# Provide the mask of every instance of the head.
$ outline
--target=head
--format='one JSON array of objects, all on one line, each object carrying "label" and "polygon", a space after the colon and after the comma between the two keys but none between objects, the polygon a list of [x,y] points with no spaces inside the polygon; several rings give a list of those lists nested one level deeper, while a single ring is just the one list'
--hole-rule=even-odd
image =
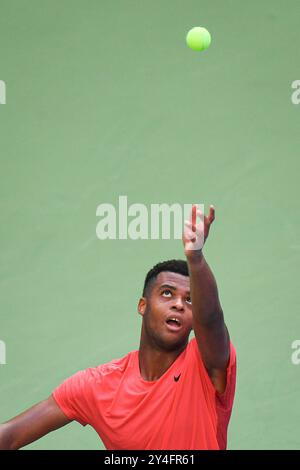
[{"label": "head", "polygon": [[142,341],[146,341],[156,348],[167,351],[172,351],[181,349],[187,344],[190,333],[192,329],[192,312],[190,294],[190,285],[188,269],[186,261],[180,260],[169,260],[155,265],[147,274],[145,279],[143,293],[138,304],[138,312],[143,317],[142,332]]}]

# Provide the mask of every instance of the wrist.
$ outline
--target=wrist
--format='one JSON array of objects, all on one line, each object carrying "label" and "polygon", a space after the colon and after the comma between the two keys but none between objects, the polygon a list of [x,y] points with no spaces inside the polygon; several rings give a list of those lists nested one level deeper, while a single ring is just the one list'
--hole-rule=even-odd
[{"label": "wrist", "polygon": [[203,254],[202,249],[200,250],[190,250],[185,253],[188,264],[200,263],[204,258]]}]

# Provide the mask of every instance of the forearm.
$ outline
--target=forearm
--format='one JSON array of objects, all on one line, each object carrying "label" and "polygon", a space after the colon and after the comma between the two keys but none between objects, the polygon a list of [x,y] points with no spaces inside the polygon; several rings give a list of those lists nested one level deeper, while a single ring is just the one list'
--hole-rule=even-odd
[{"label": "forearm", "polygon": [[0,424],[0,450],[11,450],[12,448],[12,437],[11,433],[7,424]]},{"label": "forearm", "polygon": [[0,450],[14,450],[19,449],[37,440],[43,436],[71,422],[63,413],[58,406],[51,395],[49,398],[38,403],[9,421],[0,425]]},{"label": "forearm", "polygon": [[203,326],[208,326],[217,322],[223,322],[223,314],[219,299],[217,286],[215,278],[201,251],[198,253],[193,253],[189,256],[187,258],[190,280],[190,285],[192,305],[192,309],[194,320],[199,324]]}]

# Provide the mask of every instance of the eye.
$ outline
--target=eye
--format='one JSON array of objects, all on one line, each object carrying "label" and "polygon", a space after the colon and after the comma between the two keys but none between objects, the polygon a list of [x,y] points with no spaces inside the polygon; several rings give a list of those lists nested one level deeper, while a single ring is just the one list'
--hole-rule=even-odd
[{"label": "eye", "polygon": [[189,297],[187,297],[186,300],[187,303],[191,305],[192,303],[191,298]]},{"label": "eye", "polygon": [[162,295],[166,297],[168,297],[172,296],[172,292],[168,289],[166,289],[162,291]]}]

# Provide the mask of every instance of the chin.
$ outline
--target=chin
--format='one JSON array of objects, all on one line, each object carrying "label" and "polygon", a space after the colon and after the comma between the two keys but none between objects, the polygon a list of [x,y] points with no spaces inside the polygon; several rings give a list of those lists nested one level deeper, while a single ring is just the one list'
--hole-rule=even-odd
[{"label": "chin", "polygon": [[186,336],[187,335],[175,338],[164,338],[162,341],[163,346],[165,350],[170,351],[175,351],[181,349],[188,343],[189,336],[190,335]]}]

